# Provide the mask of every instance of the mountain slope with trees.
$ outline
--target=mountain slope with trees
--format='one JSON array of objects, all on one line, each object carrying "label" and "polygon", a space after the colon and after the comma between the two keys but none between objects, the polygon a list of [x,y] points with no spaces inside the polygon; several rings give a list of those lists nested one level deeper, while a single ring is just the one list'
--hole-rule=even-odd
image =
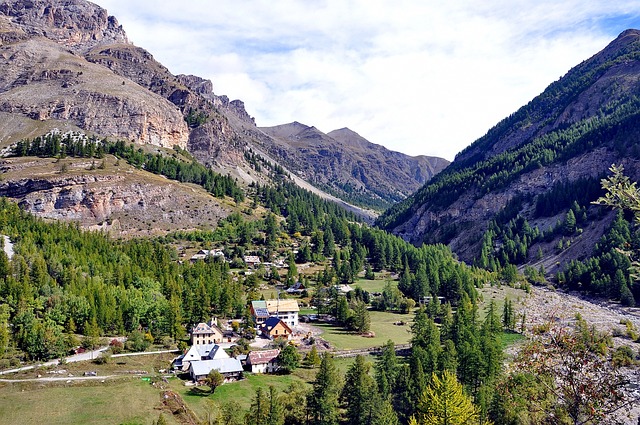
[{"label": "mountain slope with trees", "polygon": [[621,163],[634,181],[640,178],[640,78],[640,30],[627,30],[603,50],[574,68],[526,105],[499,123],[457,156],[453,163],[408,199],[389,209],[378,221],[379,225],[417,244],[428,242],[447,243],[463,260],[488,265],[488,254],[504,252],[504,258],[498,261],[543,267],[547,273],[561,271],[571,260],[587,258],[615,215],[611,212],[591,205],[602,193],[600,181],[613,163]]},{"label": "mountain slope with trees", "polygon": [[370,142],[355,132],[347,128],[332,131],[326,134],[315,128],[296,122],[272,127],[261,127],[261,131],[271,136],[271,140],[260,144],[261,148],[289,169],[311,183],[339,197],[355,204],[380,210],[407,197],[449,164],[444,158],[421,156],[413,157],[392,151]]}]

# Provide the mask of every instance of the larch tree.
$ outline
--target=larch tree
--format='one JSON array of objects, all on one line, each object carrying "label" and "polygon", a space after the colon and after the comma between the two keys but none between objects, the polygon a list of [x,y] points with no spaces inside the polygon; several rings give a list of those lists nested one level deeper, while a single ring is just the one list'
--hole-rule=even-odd
[{"label": "larch tree", "polygon": [[363,425],[371,423],[371,419],[374,415],[375,407],[373,403],[376,395],[376,383],[370,375],[370,364],[366,362],[362,355],[358,355],[351,367],[347,371],[344,384],[341,395],[341,399],[344,404],[346,412],[345,416],[348,423],[354,425]]},{"label": "larch tree", "polygon": [[339,397],[341,385],[339,373],[335,365],[332,355],[326,351],[322,357],[321,363],[310,393],[307,400],[309,415],[309,420],[311,425],[337,425],[339,417]]},{"label": "larch tree", "polygon": [[418,413],[410,419],[410,425],[468,425],[479,424],[479,414],[472,401],[471,397],[464,393],[463,387],[452,373],[445,371],[440,378],[437,374],[433,374],[431,383],[423,393],[418,401]]}]

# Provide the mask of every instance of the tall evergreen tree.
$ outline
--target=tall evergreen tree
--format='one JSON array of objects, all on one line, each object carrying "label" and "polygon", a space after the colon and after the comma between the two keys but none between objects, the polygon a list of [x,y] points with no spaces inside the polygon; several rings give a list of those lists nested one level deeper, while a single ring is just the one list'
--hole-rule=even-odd
[{"label": "tall evergreen tree", "polygon": [[367,363],[362,355],[358,355],[351,367],[347,371],[344,384],[341,395],[341,399],[344,404],[346,412],[345,418],[349,424],[360,425],[370,424],[374,413],[376,407],[373,403],[376,395],[375,381],[371,377],[369,373],[371,365]]},{"label": "tall evergreen tree", "polygon": [[390,395],[392,390],[395,386],[396,377],[398,372],[398,361],[395,350],[395,346],[392,340],[388,340],[386,344],[383,346],[381,354],[376,363],[375,368],[375,376],[378,387],[378,390],[383,397],[386,397]]},{"label": "tall evergreen tree", "polygon": [[340,377],[334,362],[333,357],[330,353],[325,352],[322,357],[321,363],[307,400],[310,424],[313,425],[337,425],[339,416],[339,397],[341,386]]}]

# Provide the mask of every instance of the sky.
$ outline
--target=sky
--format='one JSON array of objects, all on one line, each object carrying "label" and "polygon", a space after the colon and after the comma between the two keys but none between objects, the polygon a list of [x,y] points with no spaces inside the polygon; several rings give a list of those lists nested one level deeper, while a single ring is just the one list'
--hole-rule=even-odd
[{"label": "sky", "polygon": [[640,0],[454,0],[184,0],[93,0],[117,18],[134,44],[147,50],[174,74],[191,74],[212,80],[215,94],[244,101],[246,109],[259,126],[272,126],[297,121],[325,132],[347,127],[372,142],[406,154],[438,156],[449,160],[504,118],[524,105],[576,65],[597,53],[628,27],[640,29]]}]

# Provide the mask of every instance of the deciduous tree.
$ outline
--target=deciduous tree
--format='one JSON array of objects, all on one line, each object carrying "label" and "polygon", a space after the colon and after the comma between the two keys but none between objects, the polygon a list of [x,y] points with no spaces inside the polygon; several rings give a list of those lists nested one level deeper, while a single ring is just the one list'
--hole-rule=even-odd
[{"label": "deciduous tree", "polygon": [[415,425],[470,425],[479,423],[479,414],[470,397],[464,393],[463,387],[457,380],[454,374],[445,371],[440,378],[437,374],[433,374],[431,383],[423,393],[418,401],[418,413],[411,419],[410,424]]}]

